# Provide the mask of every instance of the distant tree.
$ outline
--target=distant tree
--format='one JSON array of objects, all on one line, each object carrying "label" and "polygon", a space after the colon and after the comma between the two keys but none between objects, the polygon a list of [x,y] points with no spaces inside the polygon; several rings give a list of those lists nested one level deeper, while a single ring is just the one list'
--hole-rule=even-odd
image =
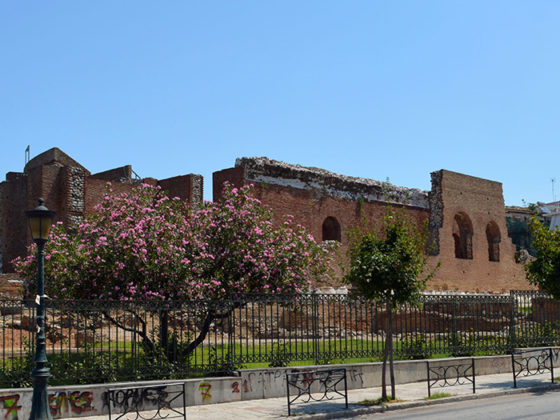
[{"label": "distant tree", "polygon": [[424,289],[427,280],[433,275],[434,271],[425,274],[426,258],[425,254],[427,237],[426,232],[419,228],[408,216],[405,209],[397,210],[388,207],[378,233],[366,223],[350,232],[349,262],[350,267],[345,279],[355,287],[356,292],[367,299],[384,303],[387,311],[387,320],[386,339],[382,370],[382,400],[387,402],[386,381],[386,372],[387,358],[390,362],[391,398],[396,399],[393,360],[392,318],[393,311],[398,305],[417,300]]},{"label": "distant tree", "polygon": [[[207,305],[199,311],[200,329],[182,349],[180,356],[187,357],[204,340],[214,320],[227,318],[239,303],[227,305],[221,303],[230,298],[247,293],[300,293],[308,290],[312,280],[329,274],[330,252],[289,217],[279,226],[272,225],[272,211],[252,196],[252,187],[236,188],[226,186],[223,200],[213,203],[207,202],[191,211],[177,198],[170,198],[159,188],[141,185],[129,194],[115,194],[109,189],[103,200],[75,231],[68,233],[60,223],[54,227],[46,247],[45,268],[47,294],[54,299],[154,302],[154,307],[165,307],[160,303],[200,300],[220,303]],[[22,276],[29,295],[33,294],[36,267],[35,252],[31,249],[28,257],[14,260],[16,269]],[[139,335],[148,349],[155,350],[155,343],[145,322],[135,326],[126,325],[106,311],[105,316],[119,327]],[[168,313],[161,309],[158,336],[159,345],[171,358],[169,350]]]},{"label": "distant tree", "polygon": [[560,230],[551,230],[534,216],[529,225],[530,233],[533,240],[531,246],[536,252],[536,258],[528,262],[525,266],[527,277],[530,283],[539,287],[544,291],[551,295],[556,299],[560,299]]}]

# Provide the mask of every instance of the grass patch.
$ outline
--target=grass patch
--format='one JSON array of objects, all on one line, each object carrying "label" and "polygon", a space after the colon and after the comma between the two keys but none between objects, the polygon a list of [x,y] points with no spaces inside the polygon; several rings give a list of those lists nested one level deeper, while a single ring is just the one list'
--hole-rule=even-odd
[{"label": "grass patch", "polygon": [[367,406],[373,406],[382,405],[383,403],[382,399],[380,398],[376,399],[367,399],[359,402],[356,404]]},{"label": "grass patch", "polygon": [[431,394],[431,396],[423,398],[425,399],[423,400],[432,400],[450,397],[454,395],[453,394],[442,392],[439,392]]},{"label": "grass patch", "polygon": [[397,399],[393,399],[393,397],[392,396],[388,396],[388,401],[383,401],[381,397],[380,397],[376,399],[369,399],[363,400],[357,403],[357,404],[367,406],[377,406],[389,403],[402,402],[405,400]]}]

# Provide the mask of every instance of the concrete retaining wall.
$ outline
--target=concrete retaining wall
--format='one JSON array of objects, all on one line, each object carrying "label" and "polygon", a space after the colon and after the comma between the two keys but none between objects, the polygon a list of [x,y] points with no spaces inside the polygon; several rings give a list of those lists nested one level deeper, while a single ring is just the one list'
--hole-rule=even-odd
[{"label": "concrete retaining wall", "polygon": [[[187,405],[197,405],[286,396],[286,386],[285,371],[295,368],[268,368],[243,370],[238,372],[239,376],[230,377],[192,379],[185,380]],[[108,414],[107,393],[110,388],[123,387],[138,385],[156,385],[168,382],[183,382],[175,380],[171,381],[154,381],[138,383],[101,384],[49,387],[49,401],[53,418],[66,418]],[[0,418],[15,420],[29,418],[30,412],[32,389],[0,389]],[[347,369],[348,389],[376,387],[381,385],[381,363],[365,363],[361,364],[330,365],[324,368],[343,367]],[[426,361],[395,361],[395,380],[399,384],[426,380]],[[507,373],[512,371],[510,355],[498,356],[475,357],[475,365],[476,375]],[[146,410],[153,408],[153,402],[158,399],[170,399],[164,389],[153,388],[140,395]],[[113,413],[121,412],[126,403],[123,393],[116,407],[111,408]],[[430,359],[431,364],[445,363],[451,359]],[[555,361],[555,366],[560,365],[558,357]],[[315,365],[307,368],[320,368]],[[176,399],[179,404],[183,399]],[[307,367],[297,367],[303,369]]]}]

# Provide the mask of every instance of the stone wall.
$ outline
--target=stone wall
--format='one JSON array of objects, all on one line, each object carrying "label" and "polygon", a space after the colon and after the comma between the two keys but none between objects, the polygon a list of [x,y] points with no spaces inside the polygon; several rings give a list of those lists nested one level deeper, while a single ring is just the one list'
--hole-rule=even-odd
[{"label": "stone wall", "polygon": [[86,174],[84,170],[78,167],[67,168],[67,175],[68,183],[66,187],[66,190],[68,194],[67,201],[68,210],[65,222],[69,229],[74,229],[82,222],[85,210],[85,190]]},{"label": "stone wall", "polygon": [[314,190],[321,194],[335,198],[353,201],[380,202],[402,204],[427,209],[429,205],[427,192],[416,189],[395,186],[389,183],[364,178],[352,177],[334,173],[323,169],[290,164],[269,159],[265,157],[257,158],[240,158],[236,160],[236,166],[244,169],[244,181],[305,190]]},{"label": "stone wall", "polygon": [[[111,410],[114,415],[122,413],[133,401],[140,401],[144,410],[157,410],[156,401],[163,401],[175,408],[182,407],[182,398],[176,398],[177,387],[167,386],[170,382],[185,384],[186,407],[239,401],[286,397],[286,373],[294,369],[292,367],[281,368],[241,369],[236,376],[226,377],[207,377],[166,381],[145,381],[82,385],[48,386],[49,406],[54,418],[90,418],[94,416],[107,416],[109,410],[107,393],[114,387],[149,387],[146,393],[122,393],[116,402],[112,401]],[[347,373],[347,386],[348,390],[380,387],[382,382],[382,362],[333,365],[298,366],[299,369],[327,369],[345,368]],[[32,401],[32,388],[17,388],[15,389],[0,389],[0,398],[6,403],[0,410],[5,418],[29,418]],[[396,384],[423,382],[427,380],[426,360],[400,360],[394,362],[394,375]],[[507,355],[473,357],[477,376],[512,372],[511,356]],[[437,359],[431,362],[432,366],[447,366],[449,359]],[[560,366],[560,360],[555,357],[554,367]],[[11,411],[19,416],[8,417]]]},{"label": "stone wall", "polygon": [[190,202],[194,205],[198,203],[202,203],[204,198],[203,199],[204,188],[203,179],[202,175],[191,174],[191,198]]},{"label": "stone wall", "polygon": [[439,236],[438,234],[439,230],[443,225],[443,210],[442,187],[442,171],[431,173],[431,179],[432,189],[429,195],[430,209],[429,223],[430,239],[429,247],[428,251],[430,255],[438,255],[440,249]]}]

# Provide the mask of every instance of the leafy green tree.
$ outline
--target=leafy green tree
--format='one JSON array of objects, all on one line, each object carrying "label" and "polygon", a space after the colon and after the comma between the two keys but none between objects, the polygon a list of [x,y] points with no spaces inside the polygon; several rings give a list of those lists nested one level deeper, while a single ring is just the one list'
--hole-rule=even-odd
[{"label": "leafy green tree", "polygon": [[419,228],[408,216],[405,209],[398,210],[388,207],[380,228],[378,232],[366,223],[350,232],[349,262],[350,267],[345,279],[353,285],[358,293],[367,299],[385,303],[387,310],[386,342],[384,352],[382,371],[382,400],[387,402],[386,381],[386,372],[387,358],[390,362],[390,378],[392,399],[396,398],[393,362],[392,316],[393,311],[398,305],[417,300],[425,286],[426,282],[433,274],[435,270],[425,274],[426,258],[425,250],[427,238],[426,231]]},{"label": "leafy green tree", "polygon": [[539,287],[544,291],[550,294],[556,299],[560,299],[560,230],[551,230],[535,217],[533,217],[529,226],[531,235],[533,239],[532,247],[536,252],[536,258],[525,265],[528,280],[530,283]]}]

